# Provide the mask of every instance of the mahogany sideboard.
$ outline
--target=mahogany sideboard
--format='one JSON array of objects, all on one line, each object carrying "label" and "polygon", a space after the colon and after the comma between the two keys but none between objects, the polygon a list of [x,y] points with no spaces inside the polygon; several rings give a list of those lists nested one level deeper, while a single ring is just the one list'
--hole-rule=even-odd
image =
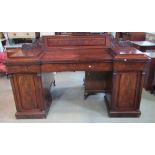
[{"label": "mahogany sideboard", "polygon": [[[16,114],[16,118],[45,118],[48,113],[52,99],[51,93],[49,87],[49,82],[44,78],[47,74],[51,72],[74,71],[100,71],[108,73],[108,87],[109,91],[105,95],[105,100],[109,116],[114,117],[136,117],[141,115],[140,106],[143,81],[145,74],[145,67],[149,59],[145,54],[138,50],[132,47],[118,47],[112,46],[112,41],[108,35],[91,35],[89,36],[44,36],[41,41],[34,44],[31,44],[25,48],[13,51],[8,54],[8,58],[6,63],[8,72],[11,82],[17,111]],[[103,103],[104,105],[104,98]]]}]

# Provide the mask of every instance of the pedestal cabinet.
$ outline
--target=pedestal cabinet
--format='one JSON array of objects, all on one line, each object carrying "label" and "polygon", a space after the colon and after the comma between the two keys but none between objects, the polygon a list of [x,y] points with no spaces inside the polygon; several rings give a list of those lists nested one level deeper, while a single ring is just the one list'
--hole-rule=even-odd
[{"label": "pedestal cabinet", "polygon": [[[10,74],[10,77],[15,100],[17,109],[16,116],[18,118],[41,118],[46,117],[47,114],[51,103],[52,102],[51,87],[50,88],[52,79],[45,77],[50,76],[46,73],[28,73],[24,73],[24,70],[23,73]],[[31,66],[25,66],[28,68]]]},{"label": "pedestal cabinet", "polygon": [[107,105],[108,110],[111,117],[122,117],[120,116],[131,117],[140,116],[141,113],[139,109],[141,100],[142,89],[143,87],[144,78],[146,74],[144,71],[146,66],[145,65],[142,60],[135,56],[133,57],[134,56],[127,57],[130,55],[124,53],[120,51],[119,53],[122,53],[122,55],[118,55],[115,57],[113,69],[112,84],[112,89],[110,95],[108,92],[105,97],[105,98]]}]

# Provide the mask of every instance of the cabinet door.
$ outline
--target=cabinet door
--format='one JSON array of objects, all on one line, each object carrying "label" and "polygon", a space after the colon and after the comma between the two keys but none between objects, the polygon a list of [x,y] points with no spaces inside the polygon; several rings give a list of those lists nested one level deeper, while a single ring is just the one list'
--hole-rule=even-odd
[{"label": "cabinet door", "polygon": [[142,79],[142,73],[140,72],[119,72],[115,74],[113,78],[113,88],[112,93],[113,91],[112,101],[112,105],[111,105],[112,110],[123,111],[130,111],[134,110],[139,109],[140,99],[141,98],[142,84],[143,80]]},{"label": "cabinet door", "polygon": [[43,102],[43,95],[42,90],[41,77],[36,74],[16,74],[11,77],[11,81],[14,94],[15,101],[16,103],[16,107],[18,112],[25,111],[41,111],[45,108]]}]

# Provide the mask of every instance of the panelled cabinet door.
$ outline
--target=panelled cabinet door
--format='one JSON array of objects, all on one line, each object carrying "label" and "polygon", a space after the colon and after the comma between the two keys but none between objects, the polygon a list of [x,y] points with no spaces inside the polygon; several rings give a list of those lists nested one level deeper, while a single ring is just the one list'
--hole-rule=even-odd
[{"label": "panelled cabinet door", "polygon": [[11,77],[11,81],[15,98],[16,106],[18,112],[29,111],[41,111],[45,109],[45,107],[43,105],[43,97],[41,81],[41,77],[37,76],[37,74],[16,74]]},{"label": "panelled cabinet door", "polygon": [[113,82],[113,89],[112,104],[111,106],[112,110],[117,111],[134,111],[139,109],[140,100],[141,96],[142,86],[142,73],[140,72],[119,72],[115,74],[114,73]]}]

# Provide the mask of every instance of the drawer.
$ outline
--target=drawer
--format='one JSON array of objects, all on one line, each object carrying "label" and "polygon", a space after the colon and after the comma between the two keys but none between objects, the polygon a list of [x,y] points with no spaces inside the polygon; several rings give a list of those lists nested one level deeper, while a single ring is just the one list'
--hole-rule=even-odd
[{"label": "drawer", "polygon": [[10,39],[15,38],[35,38],[36,37],[35,32],[8,32],[8,36]]},{"label": "drawer", "polygon": [[137,70],[141,71],[144,70],[145,64],[143,62],[135,63],[137,62],[133,63],[127,62],[126,63],[116,62],[114,65],[114,70],[119,71],[125,71],[123,70],[128,71],[139,71]]},{"label": "drawer", "polygon": [[8,73],[39,73],[40,71],[40,66],[36,65],[23,65],[19,66],[8,66],[7,69]]},{"label": "drawer", "polygon": [[51,72],[66,71],[111,71],[112,69],[112,63],[107,63],[107,62],[105,63],[70,63],[62,64],[64,63],[58,64],[43,64],[41,67],[41,71],[46,72]]}]

